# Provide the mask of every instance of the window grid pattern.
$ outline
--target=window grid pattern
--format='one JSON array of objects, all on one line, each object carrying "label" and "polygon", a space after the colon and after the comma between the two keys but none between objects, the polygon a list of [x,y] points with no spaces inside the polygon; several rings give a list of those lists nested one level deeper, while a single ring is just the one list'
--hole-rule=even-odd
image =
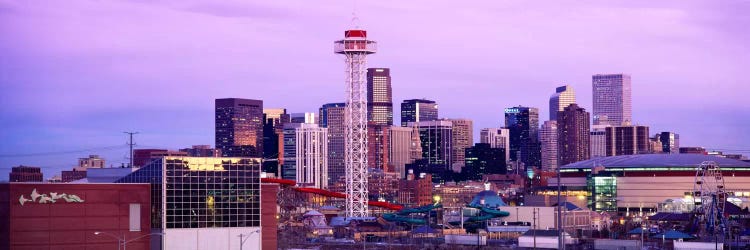
[{"label": "window grid pattern", "polygon": [[[152,226],[161,228],[162,222],[162,197],[166,194],[166,222],[166,228],[200,228],[223,227],[260,227],[260,159],[239,158],[179,157],[168,157],[155,161],[118,181],[128,183],[152,183]],[[162,184],[162,179],[167,181]]]}]

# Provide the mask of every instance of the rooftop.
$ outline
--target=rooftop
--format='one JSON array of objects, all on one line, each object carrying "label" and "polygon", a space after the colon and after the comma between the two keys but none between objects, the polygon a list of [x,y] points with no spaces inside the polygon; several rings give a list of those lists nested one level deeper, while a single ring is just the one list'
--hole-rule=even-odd
[{"label": "rooftop", "polygon": [[638,155],[627,155],[604,157],[586,160],[569,164],[562,166],[563,169],[572,169],[591,168],[595,166],[603,166],[607,168],[611,167],[628,168],[668,167],[696,167],[705,161],[715,161],[721,168],[730,167],[745,167],[750,168],[750,163],[738,160],[709,155],[695,154],[642,154]]}]

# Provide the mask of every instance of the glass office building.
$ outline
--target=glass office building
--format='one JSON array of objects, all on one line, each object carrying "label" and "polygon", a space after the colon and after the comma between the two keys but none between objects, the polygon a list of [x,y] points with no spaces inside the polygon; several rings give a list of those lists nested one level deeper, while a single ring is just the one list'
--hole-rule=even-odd
[{"label": "glass office building", "polygon": [[[179,242],[178,236],[190,237],[183,229],[240,228],[260,228],[260,168],[261,162],[259,158],[199,157],[163,157],[153,161],[136,171],[120,179],[117,183],[151,183],[151,194],[152,228],[157,232],[166,232],[166,241],[174,241],[161,244],[166,249],[181,246],[187,247],[184,242]],[[180,233],[171,233],[169,229],[181,229]],[[206,230],[201,230],[201,233],[194,233],[199,237]]]}]

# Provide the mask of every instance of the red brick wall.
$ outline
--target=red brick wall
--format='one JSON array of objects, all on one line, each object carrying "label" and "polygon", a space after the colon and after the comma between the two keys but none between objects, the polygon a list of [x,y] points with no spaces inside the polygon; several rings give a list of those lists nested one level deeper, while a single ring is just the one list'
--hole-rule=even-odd
[{"label": "red brick wall", "polygon": [[278,242],[277,230],[278,226],[277,209],[277,196],[279,189],[279,184],[261,184],[261,219],[262,241],[262,249],[267,250],[276,250]]},{"label": "red brick wall", "polygon": [[[9,227],[8,232],[0,232],[8,235],[9,248],[21,250],[26,249],[116,249],[118,242],[114,238],[102,235],[94,235],[95,231],[102,231],[124,237],[129,240],[150,233],[150,184],[68,184],[16,183],[0,185],[0,197],[7,195],[8,202],[2,204],[9,204],[9,213],[3,213],[0,222],[8,221]],[[48,194],[52,192],[78,195],[82,199],[82,203],[67,202],[60,198],[54,203],[38,204],[39,198],[34,202],[28,201],[21,205],[19,199],[22,194],[27,200],[34,189],[40,194]],[[129,206],[133,203],[141,203],[141,226],[139,232],[129,232]],[[150,236],[146,236],[136,241],[128,243],[128,249],[149,249]],[[0,250],[4,246],[0,244]]]}]

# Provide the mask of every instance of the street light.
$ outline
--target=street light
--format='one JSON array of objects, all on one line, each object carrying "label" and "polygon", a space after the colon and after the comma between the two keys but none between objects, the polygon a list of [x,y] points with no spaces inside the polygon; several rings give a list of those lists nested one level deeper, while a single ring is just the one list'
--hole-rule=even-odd
[{"label": "street light", "polygon": [[111,233],[105,232],[104,232],[97,231],[93,233],[96,235],[103,235],[111,237],[117,240],[117,242],[118,250],[120,250],[122,245],[123,239]]},{"label": "street light", "polygon": [[250,233],[246,234],[239,234],[237,237],[241,238],[240,239],[240,250],[242,250],[244,244],[249,238],[253,233],[258,233],[260,232],[259,228],[258,230],[252,231]]},{"label": "street light", "polygon": [[142,235],[132,239],[128,240],[126,240],[125,236],[119,237],[116,235],[111,233],[105,232],[97,231],[93,233],[96,235],[105,235],[114,238],[118,240],[118,250],[123,249],[121,250],[126,250],[127,244],[128,243],[132,242],[147,236],[155,235],[159,235],[163,236],[165,234],[163,233],[154,233]]}]

